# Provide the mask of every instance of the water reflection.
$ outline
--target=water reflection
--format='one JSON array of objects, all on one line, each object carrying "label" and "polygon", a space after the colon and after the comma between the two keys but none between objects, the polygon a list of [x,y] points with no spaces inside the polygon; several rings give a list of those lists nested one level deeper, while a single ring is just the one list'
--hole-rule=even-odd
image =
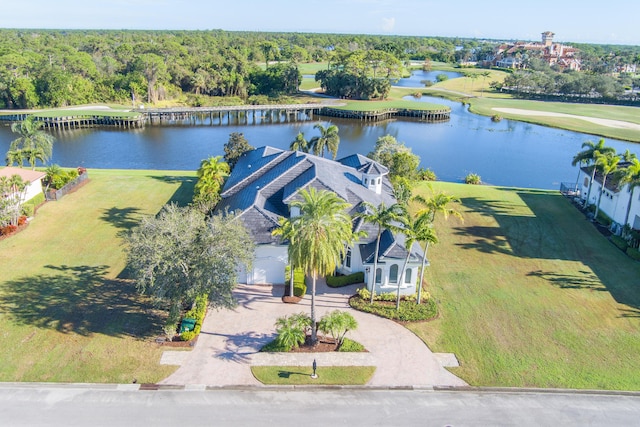
[{"label": "water reflection", "polygon": [[[375,124],[346,120],[282,122],[268,125],[236,124],[220,126],[201,125],[197,126],[148,126],[143,129],[126,130],[101,128],[57,131],[52,162],[69,167],[194,170],[203,158],[212,155],[221,155],[231,132],[242,132],[253,146],[269,145],[286,149],[300,131],[308,140],[319,133],[313,127],[317,122],[327,127],[331,122],[339,127],[341,140],[339,157],[357,153],[366,154],[372,150],[378,137],[389,134],[411,147],[421,158],[421,166],[432,168],[440,179],[450,181],[461,181],[468,172],[478,173],[485,182],[498,185],[535,188],[557,189],[562,181],[575,181],[576,171],[570,164],[572,158],[585,140],[596,141],[599,137],[507,120],[495,123],[489,118],[469,113],[461,103],[435,98],[423,97],[417,101],[444,103],[453,109],[450,122],[431,124],[407,120],[393,120]],[[4,155],[15,136],[7,126],[0,126],[0,153]],[[640,156],[639,144],[607,139],[607,143],[621,152],[627,149]]]}]

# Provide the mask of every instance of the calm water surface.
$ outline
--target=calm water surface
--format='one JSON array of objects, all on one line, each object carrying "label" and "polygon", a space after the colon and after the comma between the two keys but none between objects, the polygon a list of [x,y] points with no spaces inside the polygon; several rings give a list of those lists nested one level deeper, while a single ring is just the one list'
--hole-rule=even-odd
[{"label": "calm water surface", "polygon": [[[355,121],[331,120],[339,127],[341,140],[338,157],[358,153],[366,154],[372,150],[378,137],[389,134],[413,149],[421,158],[421,166],[432,168],[440,180],[459,182],[470,172],[479,174],[484,182],[496,185],[533,188],[558,189],[560,182],[575,182],[577,169],[570,166],[571,160],[585,140],[597,141],[599,137],[508,120],[495,123],[489,118],[469,113],[461,104],[433,98],[424,97],[419,101],[432,102],[449,105],[453,110],[450,122],[434,124],[400,120],[371,125]],[[83,166],[92,168],[195,170],[202,159],[212,155],[224,155],[223,146],[228,140],[230,132],[242,132],[253,146],[269,145],[286,149],[300,130],[309,139],[318,133],[312,128],[316,121],[275,124],[245,125],[149,126],[141,130],[121,130],[100,128],[53,132],[57,138],[51,162],[67,167]],[[16,137],[8,127],[0,126],[0,153],[6,153],[10,143]],[[640,144],[607,139],[607,143],[621,152],[628,149],[640,156]],[[320,123],[326,126],[328,122],[322,117]]]}]

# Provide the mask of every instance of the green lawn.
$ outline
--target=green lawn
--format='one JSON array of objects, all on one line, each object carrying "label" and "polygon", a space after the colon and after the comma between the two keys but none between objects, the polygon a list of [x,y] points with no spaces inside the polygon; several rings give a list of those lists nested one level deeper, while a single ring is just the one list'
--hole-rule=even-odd
[{"label": "green lawn", "polygon": [[3,341],[0,351],[0,381],[123,382],[156,382],[173,372],[175,368],[158,364],[163,348],[153,342],[154,337],[160,334],[163,321],[162,313],[154,310],[149,300],[139,296],[132,284],[120,275],[126,263],[121,233],[134,226],[142,215],[155,215],[169,200],[184,204],[190,200],[195,179],[193,172],[107,171],[89,170],[90,181],[77,191],[56,202],[49,202],[40,208],[35,218],[25,230],[0,242],[0,335]]},{"label": "green lawn", "polygon": [[[451,217],[447,223],[439,219],[437,226],[440,243],[431,247],[429,253],[431,264],[426,276],[429,290],[439,303],[441,316],[435,321],[408,326],[436,352],[455,352],[462,366],[451,370],[472,385],[526,387],[555,387],[640,390],[640,263],[632,261],[610,243],[566,200],[556,192],[435,182],[433,188],[457,195],[462,201],[463,224]],[[428,193],[425,183],[414,192]]]},{"label": "green lawn", "polygon": [[318,378],[314,379],[310,377],[313,372],[311,367],[307,366],[252,366],[251,370],[256,379],[262,383],[268,385],[364,385],[370,380],[374,373],[376,368],[372,366],[348,366],[318,367],[316,371]]}]

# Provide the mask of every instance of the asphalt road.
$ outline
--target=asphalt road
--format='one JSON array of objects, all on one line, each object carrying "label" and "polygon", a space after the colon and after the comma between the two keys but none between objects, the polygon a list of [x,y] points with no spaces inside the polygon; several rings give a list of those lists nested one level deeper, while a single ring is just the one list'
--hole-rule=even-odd
[{"label": "asphalt road", "polygon": [[2,384],[0,388],[0,426],[254,426],[359,426],[544,426],[548,425],[577,426],[640,426],[640,395],[621,394],[617,395],[561,392],[526,392],[399,390],[355,388],[349,389],[316,388],[310,389],[271,389],[263,388],[196,390],[161,390],[147,391],[130,389],[126,386],[94,386],[20,385]]}]

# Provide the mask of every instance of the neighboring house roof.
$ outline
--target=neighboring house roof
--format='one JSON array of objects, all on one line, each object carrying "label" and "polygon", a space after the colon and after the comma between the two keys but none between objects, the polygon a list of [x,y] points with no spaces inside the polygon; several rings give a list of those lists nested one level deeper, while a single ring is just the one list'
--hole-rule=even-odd
[{"label": "neighboring house roof", "polygon": [[[612,173],[607,176],[607,180],[605,188],[611,192],[616,193],[620,191],[625,185],[620,186],[620,181],[621,175],[616,173]],[[580,167],[581,169],[590,179],[594,165]],[[597,169],[594,181],[601,185],[604,177]],[[624,169],[630,165],[630,162],[620,162],[618,165],[618,169]]]},{"label": "neighboring house roof", "polygon": [[0,169],[0,177],[5,177],[9,178],[14,175],[19,175],[23,181],[27,181],[30,183],[37,181],[45,177],[46,173],[29,169],[18,168],[9,166]]},{"label": "neighboring house roof", "polygon": [[[298,193],[301,189],[312,188],[332,191],[351,205],[350,215],[363,210],[362,203],[367,202],[377,206],[383,202],[388,206],[396,203],[392,186],[387,176],[388,168],[364,156],[357,154],[335,161],[316,156],[308,153],[288,151],[266,146],[255,149],[243,155],[236,164],[225,184],[216,211],[236,212],[252,235],[256,244],[275,244],[280,242],[280,238],[272,236],[272,231],[276,228],[281,217],[289,217],[289,204],[300,197]],[[380,254],[389,257],[406,258],[403,235],[394,236],[388,230],[385,244],[381,246]],[[354,222],[354,229],[367,231],[369,236],[361,240],[361,248],[375,242],[378,228],[357,219]],[[362,173],[379,175],[383,178],[381,195],[363,185]],[[411,256],[422,257],[419,245],[414,245]]]}]

